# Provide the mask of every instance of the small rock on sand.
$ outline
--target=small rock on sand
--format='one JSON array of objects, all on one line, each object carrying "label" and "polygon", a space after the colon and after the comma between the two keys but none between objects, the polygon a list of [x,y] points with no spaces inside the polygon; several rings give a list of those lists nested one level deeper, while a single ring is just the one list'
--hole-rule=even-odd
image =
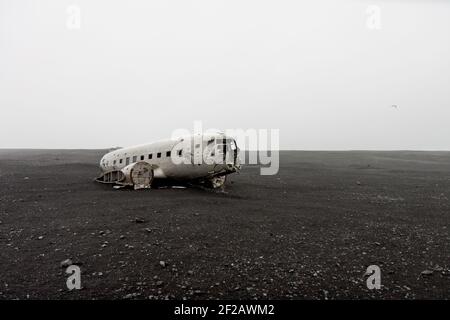
[{"label": "small rock on sand", "polygon": [[73,264],[72,260],[71,259],[67,259],[63,261],[60,264],[61,267],[64,268],[68,267]]}]

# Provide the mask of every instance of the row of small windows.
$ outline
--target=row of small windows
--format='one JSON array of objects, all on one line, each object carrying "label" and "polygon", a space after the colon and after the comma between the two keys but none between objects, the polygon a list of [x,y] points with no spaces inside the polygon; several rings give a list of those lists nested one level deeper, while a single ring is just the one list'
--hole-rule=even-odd
[{"label": "row of small windows", "polygon": [[[125,160],[125,164],[127,165],[130,163],[130,159],[129,157],[125,158],[127,159],[119,159],[119,164],[123,164],[123,161]],[[137,162],[137,156],[133,156],[132,159],[132,163]],[[171,157],[171,151],[167,151],[166,153],[166,157]],[[156,155],[157,158],[161,158],[162,154],[161,152],[158,152]],[[140,158],[141,162],[145,160],[145,156],[141,154]],[[177,153],[178,156],[182,156],[182,150],[178,150]],[[150,160],[153,158],[153,154],[148,154],[148,160]],[[117,164],[117,160],[114,160],[113,163],[115,165]]]}]

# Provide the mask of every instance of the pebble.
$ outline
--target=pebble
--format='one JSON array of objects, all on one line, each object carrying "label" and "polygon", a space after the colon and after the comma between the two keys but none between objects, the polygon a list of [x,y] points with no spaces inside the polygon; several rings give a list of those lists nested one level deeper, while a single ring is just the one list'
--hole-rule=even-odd
[{"label": "pebble", "polygon": [[62,268],[64,268],[68,267],[73,264],[72,260],[70,259],[65,259],[67,260],[63,260],[60,264]]},{"label": "pebble", "polygon": [[432,275],[433,273],[433,271],[431,270],[425,270],[421,272],[421,275]]},{"label": "pebble", "polygon": [[131,299],[140,295],[137,293],[131,293],[126,295],[122,298],[127,299]]}]

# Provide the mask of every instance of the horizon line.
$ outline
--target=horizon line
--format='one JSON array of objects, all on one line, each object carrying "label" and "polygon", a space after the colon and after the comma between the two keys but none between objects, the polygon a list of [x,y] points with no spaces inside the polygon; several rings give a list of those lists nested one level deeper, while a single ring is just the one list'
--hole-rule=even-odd
[{"label": "horizon line", "polygon": [[[318,152],[407,152],[450,152],[450,149],[281,149],[271,150],[269,149],[253,150],[240,149],[241,152],[256,152],[279,151],[283,152],[287,151]],[[0,150],[9,150],[18,151],[22,150],[31,151],[35,150],[36,151],[75,151],[107,151],[115,148],[119,149],[123,147],[97,148],[34,148],[26,147],[28,148],[16,147],[8,147],[4,148],[0,147]]]}]

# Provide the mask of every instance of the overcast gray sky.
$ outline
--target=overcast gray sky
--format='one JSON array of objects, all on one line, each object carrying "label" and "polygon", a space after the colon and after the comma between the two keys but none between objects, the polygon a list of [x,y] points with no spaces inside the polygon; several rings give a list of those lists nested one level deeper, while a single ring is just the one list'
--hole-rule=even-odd
[{"label": "overcast gray sky", "polygon": [[[450,3],[446,1],[396,1],[316,0],[312,1],[218,0],[118,1],[0,0],[0,148],[20,147],[41,148],[98,148],[139,144],[170,136],[173,130],[179,128],[193,129],[193,121],[202,120],[205,126],[224,129],[280,128],[280,146],[286,149],[450,149]],[[74,22],[70,4],[80,9],[80,29]],[[371,5],[380,7],[380,19],[370,20],[374,17]]]}]

